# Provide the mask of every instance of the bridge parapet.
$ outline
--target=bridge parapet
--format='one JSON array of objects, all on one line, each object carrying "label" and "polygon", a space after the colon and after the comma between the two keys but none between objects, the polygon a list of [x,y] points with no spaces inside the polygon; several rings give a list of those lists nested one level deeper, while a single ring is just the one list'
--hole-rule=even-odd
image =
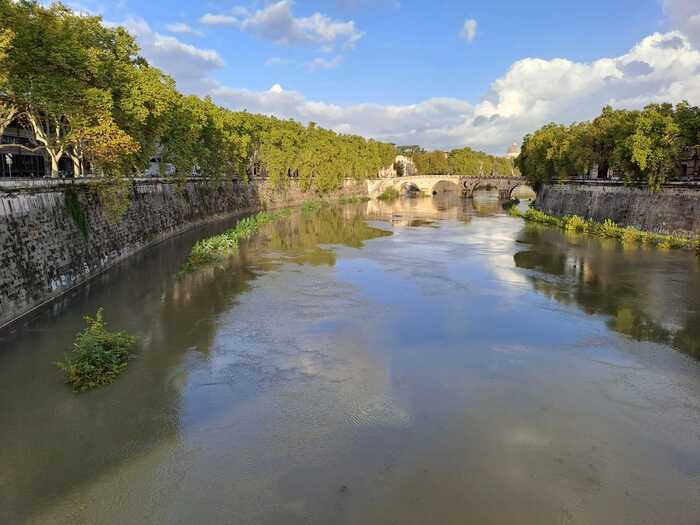
[{"label": "bridge parapet", "polygon": [[520,186],[528,186],[526,180],[521,177],[469,177],[454,175],[429,174],[404,177],[398,177],[370,180],[368,182],[368,194],[372,197],[376,197],[386,190],[392,188],[402,193],[406,193],[410,189],[417,190],[427,195],[432,195],[447,192],[459,192],[466,197],[472,197],[475,191],[479,189],[489,189],[498,190],[500,197],[504,200],[510,199],[514,189]]}]

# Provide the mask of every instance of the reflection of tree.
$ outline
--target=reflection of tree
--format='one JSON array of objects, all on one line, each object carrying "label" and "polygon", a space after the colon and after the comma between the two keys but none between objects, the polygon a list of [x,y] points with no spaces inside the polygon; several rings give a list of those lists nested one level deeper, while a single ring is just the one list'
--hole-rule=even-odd
[{"label": "reflection of tree", "polygon": [[[319,244],[340,244],[357,247],[365,240],[390,234],[368,226],[362,218],[362,206],[324,209],[316,214],[304,215],[297,211],[288,218],[267,226],[222,264],[208,266],[176,279],[176,275],[196,237],[218,234],[227,224],[212,225],[169,240],[150,251],[146,251],[90,283],[91,294],[80,294],[80,301],[66,302],[67,311],[43,321],[41,331],[25,334],[15,351],[26,360],[36,356],[38,366],[19,368],[58,379],[42,382],[28,394],[26,382],[12,377],[9,367],[0,367],[3,398],[14,401],[0,411],[0,512],[7,523],[21,523],[59,497],[88,483],[130,458],[151,451],[155,443],[178,433],[182,414],[181,391],[194,367],[189,361],[209,358],[221,314],[230,310],[240,294],[250,290],[254,278],[289,261],[301,264],[335,264],[334,251],[321,248]],[[69,349],[76,330],[83,327],[79,312],[94,313],[98,305],[104,306],[109,324],[141,336],[135,361],[115,385],[77,397],[60,384],[53,362],[62,356],[47,357],[46,351]],[[7,361],[26,366],[25,360]]]},{"label": "reflection of tree", "polygon": [[342,245],[357,248],[361,247],[364,241],[384,236],[391,235],[391,233],[371,227],[365,222],[362,210],[366,207],[361,204],[342,207],[326,207],[312,214],[295,213],[289,219],[273,223],[266,226],[259,237],[259,242],[264,243],[267,249],[284,253],[285,260],[300,264],[335,265],[335,255],[332,250],[324,249],[321,245]]},{"label": "reflection of tree", "polygon": [[[700,358],[700,304],[686,305],[689,313],[680,331],[665,326],[659,314],[653,315],[654,305],[649,302],[664,303],[658,296],[659,289],[650,289],[649,274],[637,258],[637,267],[631,267],[630,262],[621,252],[603,249],[596,245],[590,245],[579,251],[571,247],[560,233],[544,228],[526,228],[521,239],[531,245],[532,249],[519,252],[514,255],[515,266],[533,271],[528,277],[536,291],[561,303],[575,305],[587,313],[608,316],[607,326],[611,329],[640,341],[648,341],[671,345],[677,349],[696,358]],[[700,299],[692,292],[698,287],[689,286],[690,300],[700,303]],[[665,285],[660,290],[673,294]]]}]

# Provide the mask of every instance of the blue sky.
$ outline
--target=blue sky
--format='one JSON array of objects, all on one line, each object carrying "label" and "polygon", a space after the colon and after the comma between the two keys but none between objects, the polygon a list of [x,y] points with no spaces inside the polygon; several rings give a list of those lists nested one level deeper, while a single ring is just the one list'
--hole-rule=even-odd
[{"label": "blue sky", "polygon": [[280,0],[239,2],[216,0],[199,4],[182,0],[149,2],[84,0],[73,7],[102,15],[108,23],[124,23],[140,41],[145,57],[174,77],[183,91],[212,96],[217,102],[235,109],[247,109],[305,121],[312,120],[341,132],[352,132],[400,143],[419,143],[427,147],[448,148],[469,145],[496,153],[549,120],[568,122],[593,116],[604,102],[631,108],[662,99],[677,102],[681,97],[700,104],[700,0],[493,1],[345,0],[305,1]]}]

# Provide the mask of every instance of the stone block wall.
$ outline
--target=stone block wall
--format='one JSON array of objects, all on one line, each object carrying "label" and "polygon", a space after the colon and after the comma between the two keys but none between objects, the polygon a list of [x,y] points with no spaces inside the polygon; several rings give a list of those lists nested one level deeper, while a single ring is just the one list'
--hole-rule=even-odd
[{"label": "stone block wall", "polygon": [[[286,188],[275,188],[265,181],[242,186],[229,181],[216,185],[200,180],[192,179],[180,186],[165,179],[138,179],[133,182],[130,206],[122,221],[113,224],[103,212],[99,197],[85,179],[66,180],[0,181],[0,327],[27,313],[39,305],[55,298],[136,252],[205,221],[264,208],[275,208],[299,204],[317,196],[301,190],[295,182],[290,182]],[[347,181],[342,189],[329,198],[367,194],[366,184]],[[82,228],[66,197],[70,202],[77,203],[86,221]]]},{"label": "stone block wall", "polygon": [[608,183],[589,183],[585,184],[563,184],[545,185],[538,193],[535,204],[538,209],[555,216],[576,215],[599,222],[609,218],[622,226],[632,226],[645,231],[667,234],[696,237],[700,236],[700,186],[686,185],[667,185],[655,193],[646,188],[626,187],[622,184]]}]

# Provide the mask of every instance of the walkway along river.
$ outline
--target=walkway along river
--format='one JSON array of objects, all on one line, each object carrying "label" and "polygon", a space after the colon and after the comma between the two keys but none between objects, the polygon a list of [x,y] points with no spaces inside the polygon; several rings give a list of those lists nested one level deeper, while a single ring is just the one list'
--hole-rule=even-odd
[{"label": "walkway along river", "polygon": [[[526,224],[505,214],[497,202],[443,197],[385,203],[375,201],[301,213],[268,226],[227,262],[177,279],[177,273],[195,240],[230,227],[230,222],[203,227],[138,254],[0,337],[0,524],[148,524],[408,524],[521,523],[697,524],[700,513],[700,266],[694,254],[633,248]],[[85,316],[103,306],[110,327],[128,330],[141,338],[136,360],[115,384],[83,395],[73,395],[54,365],[68,349]]]}]

